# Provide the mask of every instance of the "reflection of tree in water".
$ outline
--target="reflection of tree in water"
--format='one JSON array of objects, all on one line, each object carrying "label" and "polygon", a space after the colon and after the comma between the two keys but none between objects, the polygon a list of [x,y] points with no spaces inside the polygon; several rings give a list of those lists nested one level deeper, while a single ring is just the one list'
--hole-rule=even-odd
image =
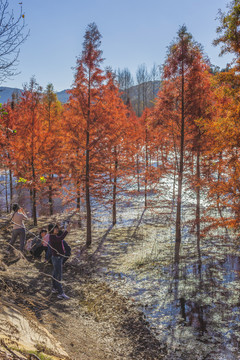
[{"label": "reflection of tree in water", "polygon": [[[178,299],[179,293],[178,295],[179,275],[179,266],[175,262],[174,275],[174,280],[175,284],[174,291],[174,295],[177,306],[180,307],[180,314],[183,320],[184,325],[193,327],[197,331],[199,336],[203,336],[206,331],[207,326],[206,313],[208,306],[204,306],[196,302],[190,300],[186,300],[186,298],[181,295]],[[202,289],[202,262],[200,257],[198,262],[192,265],[191,271],[194,276],[198,277],[198,285],[194,291],[195,294]],[[186,281],[187,277],[187,273],[183,271],[183,277]]]},{"label": "reflection of tree in water", "polygon": [[206,311],[208,307],[200,305],[199,304],[186,299],[182,297],[179,299],[180,305],[180,312],[186,326],[191,326],[196,330],[198,331],[201,336],[205,334],[203,333],[207,330],[207,326]]}]

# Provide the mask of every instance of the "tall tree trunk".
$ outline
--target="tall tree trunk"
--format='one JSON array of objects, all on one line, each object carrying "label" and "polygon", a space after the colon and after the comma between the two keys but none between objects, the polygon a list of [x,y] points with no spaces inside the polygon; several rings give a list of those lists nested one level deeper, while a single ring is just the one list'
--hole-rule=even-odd
[{"label": "tall tree trunk", "polygon": [[81,182],[78,178],[77,183],[77,209],[79,212],[79,217],[78,224],[80,228],[82,227],[81,212],[81,190],[80,185],[81,187]]},{"label": "tall tree trunk", "polygon": [[176,172],[177,164],[175,163],[174,171],[173,186],[172,202],[171,217],[172,220],[173,218],[173,214],[175,206],[176,191],[175,187],[176,189]]},{"label": "tall tree trunk", "polygon": [[31,162],[32,170],[32,176],[34,185],[32,191],[32,213],[35,227],[36,225],[37,227],[37,217],[36,200],[36,195],[35,180],[36,176],[35,175],[35,170],[33,156],[32,157],[32,164]]},{"label": "tall tree trunk", "polygon": [[147,208],[147,194],[148,178],[148,133],[146,128],[145,134],[146,138],[145,139],[146,143],[145,148],[145,208]]},{"label": "tall tree trunk", "polygon": [[137,153],[137,178],[138,192],[140,192],[140,178],[139,163],[139,156]]},{"label": "tall tree trunk", "polygon": [[52,173],[50,176],[49,194],[48,198],[49,208],[49,213],[51,217],[53,214],[53,187],[52,185],[54,177]]},{"label": "tall tree trunk", "polygon": [[183,173],[184,165],[184,144],[185,126],[185,122],[184,93],[184,64],[182,59],[182,75],[181,79],[182,97],[181,102],[182,106],[181,117],[181,134],[180,155],[180,162],[178,176],[178,187],[177,204],[176,225],[175,251],[175,263],[179,263],[179,259],[181,240],[181,216],[182,194]]},{"label": "tall tree trunk", "polygon": [[88,110],[87,119],[86,140],[86,190],[85,188],[86,194],[86,202],[87,222],[87,231],[86,246],[87,248],[91,246],[92,240],[91,218],[91,213],[90,192],[90,151],[89,147],[90,143],[90,135],[89,131],[90,125],[90,108],[91,104],[90,83],[90,71],[89,74],[89,79],[88,100]]},{"label": "tall tree trunk", "polygon": [[198,144],[197,153],[196,174],[197,181],[196,192],[197,203],[196,204],[196,223],[197,241],[197,247],[198,255],[199,259],[201,259],[200,242],[200,149]]},{"label": "tall tree trunk", "polygon": [[113,192],[113,200],[112,217],[112,224],[115,225],[117,221],[116,218],[116,202],[117,184],[117,175],[118,163],[116,147],[115,145],[114,150],[115,159],[114,166],[114,175]]},{"label": "tall tree trunk", "polygon": [[32,194],[33,198],[32,196],[33,200],[33,214],[34,226],[37,226],[37,216],[36,201],[36,190],[34,186]]},{"label": "tall tree trunk", "polygon": [[12,210],[13,194],[13,187],[12,176],[12,172],[13,171],[9,170],[9,174],[10,188],[10,211]]},{"label": "tall tree trunk", "polygon": [[[217,206],[218,212],[223,223],[224,223],[224,217],[220,204],[220,196],[218,191],[216,196],[217,198]],[[221,166],[219,171],[218,169],[218,184],[222,177],[222,173]],[[224,229],[225,227],[225,233],[227,238],[229,238],[229,234],[227,226],[225,224]],[[219,164],[222,160],[222,152],[220,152],[219,157]]]},{"label": "tall tree trunk", "polygon": [[156,166],[158,170],[159,164],[159,148],[157,147],[156,161]]},{"label": "tall tree trunk", "polygon": [[9,212],[9,208],[8,197],[8,176],[6,168],[5,171],[5,193],[6,209],[7,213]]},{"label": "tall tree trunk", "polygon": [[49,210],[50,216],[53,215],[53,194],[52,185],[53,184],[49,185]]},{"label": "tall tree trunk", "polygon": [[87,233],[86,246],[89,247],[91,246],[92,239],[91,230],[91,212],[90,193],[90,185],[89,166],[89,156],[89,131],[87,131],[86,142],[86,186],[86,202],[87,222]]},{"label": "tall tree trunk", "polygon": [[80,211],[80,192],[79,185],[79,181],[77,181],[77,206],[76,206],[79,211]]}]

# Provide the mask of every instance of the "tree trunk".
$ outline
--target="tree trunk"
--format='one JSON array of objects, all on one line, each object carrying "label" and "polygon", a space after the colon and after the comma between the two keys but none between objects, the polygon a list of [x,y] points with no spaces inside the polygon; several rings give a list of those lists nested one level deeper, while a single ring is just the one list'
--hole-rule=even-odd
[{"label": "tree trunk", "polygon": [[49,188],[49,212],[50,216],[53,215],[53,206],[52,191],[52,185],[50,185]]},{"label": "tree trunk", "polygon": [[116,202],[117,184],[117,175],[118,163],[117,156],[116,145],[114,148],[115,161],[114,166],[114,175],[113,192],[113,200],[112,217],[112,221],[113,227],[116,223]]},{"label": "tree trunk", "polygon": [[145,134],[146,138],[145,139],[146,143],[145,148],[145,208],[147,208],[147,194],[148,178],[148,133],[146,128]]},{"label": "tree trunk", "polygon": [[33,214],[34,226],[37,226],[37,216],[36,201],[36,190],[34,186],[32,194],[33,204]]},{"label": "tree trunk", "polygon": [[12,210],[13,194],[13,187],[12,176],[12,172],[13,171],[9,170],[9,174],[10,188],[10,211]]},{"label": "tree trunk", "polygon": [[199,259],[201,259],[200,244],[200,150],[198,145],[197,151],[197,155],[196,174],[197,179],[196,194],[197,201],[196,208],[196,223],[197,241],[197,247],[198,255]]},{"label": "tree trunk", "polygon": [[91,212],[90,193],[90,184],[89,179],[90,181],[89,174],[89,154],[89,131],[87,131],[86,152],[86,203],[87,221],[87,233],[86,246],[89,247],[91,246],[92,239],[91,230]]},{"label": "tree trunk", "polygon": [[171,219],[173,219],[173,214],[175,206],[176,190],[176,172],[177,164],[175,163],[174,171],[173,186],[172,204],[171,215]]},{"label": "tree trunk", "polygon": [[138,192],[140,192],[140,176],[139,173],[140,175],[139,166],[139,157],[137,153],[137,180]]},{"label": "tree trunk", "polygon": [[91,246],[92,241],[91,216],[91,212],[90,193],[90,151],[89,147],[90,143],[90,129],[89,131],[90,125],[90,116],[91,96],[91,90],[90,86],[91,82],[90,80],[91,76],[90,70],[89,69],[88,88],[88,109],[87,118],[86,139],[86,184],[85,188],[86,194],[86,203],[87,223],[87,231],[86,246],[87,248]]},{"label": "tree trunk", "polygon": [[32,176],[34,185],[32,191],[32,213],[34,222],[34,226],[38,225],[37,224],[37,217],[36,200],[36,195],[35,180],[36,176],[35,178],[35,170],[33,156],[32,157],[32,164],[31,162],[32,170]]},{"label": "tree trunk", "polygon": [[182,106],[181,119],[181,134],[180,155],[180,161],[178,177],[178,187],[177,204],[176,225],[175,251],[175,263],[179,263],[180,246],[181,242],[181,216],[182,194],[182,184],[183,180],[184,158],[184,144],[185,126],[185,122],[184,93],[184,64],[182,60],[182,76],[181,80],[182,90],[182,97],[181,102]]},{"label": "tree trunk", "polygon": [[77,182],[77,208],[79,212],[79,217],[78,224],[80,228],[82,227],[81,212],[81,190],[80,185],[81,187],[81,182],[79,179]]},{"label": "tree trunk", "polygon": [[[49,186],[49,210],[50,216],[53,215],[53,193],[52,182]],[[51,181],[53,181],[53,175],[50,175]]]},{"label": "tree trunk", "polygon": [[8,183],[7,179],[8,175],[7,176],[7,171],[5,168],[5,193],[6,209],[7,213],[9,212],[9,208],[8,197]]}]

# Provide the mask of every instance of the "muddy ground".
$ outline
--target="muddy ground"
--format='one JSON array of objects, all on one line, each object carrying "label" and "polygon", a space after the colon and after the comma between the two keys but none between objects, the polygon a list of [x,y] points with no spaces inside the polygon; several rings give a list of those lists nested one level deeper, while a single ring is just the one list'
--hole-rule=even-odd
[{"label": "muddy ground", "polygon": [[[1,307],[0,314],[0,359],[29,359],[30,353],[34,359],[70,359],[74,360],[129,359],[139,360],[166,359],[166,351],[165,344],[158,340],[149,325],[134,299],[124,297],[110,287],[104,280],[95,276],[100,259],[102,267],[101,247],[104,241],[104,236],[94,234],[93,245],[89,251],[84,250],[84,233],[77,227],[73,228],[68,237],[68,241],[72,247],[72,254],[71,258],[64,267],[63,284],[65,292],[70,296],[70,300],[58,300],[56,295],[51,293],[51,276],[52,266],[45,262],[33,260],[29,253],[23,258],[16,249],[11,256],[6,251],[8,241],[11,235],[9,228],[2,227],[0,235],[0,296]],[[37,229],[28,224],[30,231],[36,233]],[[38,229],[47,220],[43,218],[39,223]]]}]

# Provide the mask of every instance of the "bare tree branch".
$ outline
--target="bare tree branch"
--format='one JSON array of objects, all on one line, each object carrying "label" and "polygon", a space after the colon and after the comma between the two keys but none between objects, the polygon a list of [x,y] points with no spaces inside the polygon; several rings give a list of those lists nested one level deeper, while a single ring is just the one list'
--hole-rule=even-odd
[{"label": "bare tree branch", "polygon": [[13,11],[9,11],[9,4],[8,0],[0,0],[0,83],[1,83],[15,75],[17,75],[16,68],[18,64],[18,60],[20,51],[20,47],[24,42],[29,35],[29,31],[25,32],[26,28],[22,7],[20,7],[20,11],[19,15],[15,18]]}]

